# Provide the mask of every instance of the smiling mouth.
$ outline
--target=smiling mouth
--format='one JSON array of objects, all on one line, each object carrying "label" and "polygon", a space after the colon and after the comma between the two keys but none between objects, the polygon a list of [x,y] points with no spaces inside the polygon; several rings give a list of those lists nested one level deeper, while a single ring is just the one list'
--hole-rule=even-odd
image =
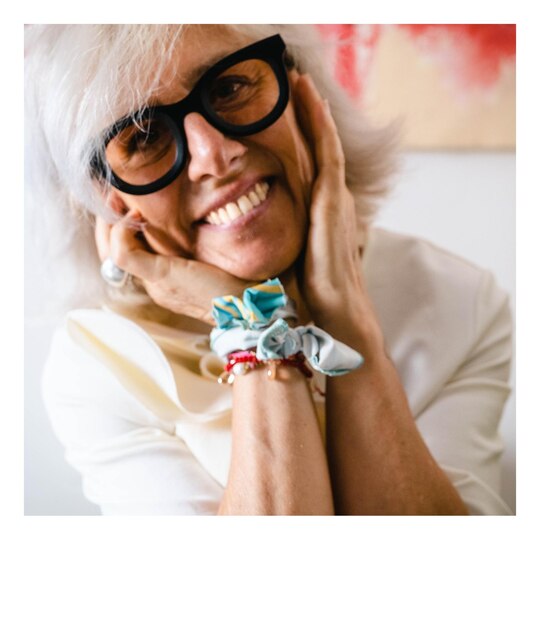
[{"label": "smiling mouth", "polygon": [[267,181],[262,181],[257,183],[235,201],[228,202],[225,206],[219,208],[209,213],[201,222],[215,225],[227,225],[242,217],[266,200],[271,185]]}]

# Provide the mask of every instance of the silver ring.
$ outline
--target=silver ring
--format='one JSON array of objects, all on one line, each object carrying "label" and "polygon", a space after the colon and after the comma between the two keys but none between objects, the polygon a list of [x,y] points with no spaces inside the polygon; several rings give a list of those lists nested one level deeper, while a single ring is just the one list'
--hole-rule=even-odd
[{"label": "silver ring", "polygon": [[121,288],[125,286],[130,275],[115,264],[109,256],[102,263],[100,272],[103,279],[111,286],[117,288]]}]

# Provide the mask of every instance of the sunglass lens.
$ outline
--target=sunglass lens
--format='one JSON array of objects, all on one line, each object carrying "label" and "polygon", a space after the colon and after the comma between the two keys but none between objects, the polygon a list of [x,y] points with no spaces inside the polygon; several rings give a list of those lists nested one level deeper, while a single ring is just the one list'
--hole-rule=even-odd
[{"label": "sunglass lens", "polygon": [[260,59],[252,59],[241,62],[228,68],[212,80],[206,88],[206,100],[213,114],[227,123],[241,128],[263,120],[274,110],[278,102],[280,90],[276,76],[270,64]]},{"label": "sunglass lens", "polygon": [[171,122],[164,116],[134,121],[128,125],[109,142],[106,148],[106,159],[111,169],[117,177],[132,185],[142,186],[155,182],[168,173],[174,166],[177,155],[177,144]]}]

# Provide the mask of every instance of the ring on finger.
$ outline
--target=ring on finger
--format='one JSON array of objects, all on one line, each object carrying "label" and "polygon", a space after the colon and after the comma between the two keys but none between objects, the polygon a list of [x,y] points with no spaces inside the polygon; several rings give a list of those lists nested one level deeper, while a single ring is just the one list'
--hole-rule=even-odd
[{"label": "ring on finger", "polygon": [[128,273],[116,265],[110,257],[107,257],[101,265],[100,272],[103,279],[111,286],[117,288],[121,288],[125,286],[130,276]]}]

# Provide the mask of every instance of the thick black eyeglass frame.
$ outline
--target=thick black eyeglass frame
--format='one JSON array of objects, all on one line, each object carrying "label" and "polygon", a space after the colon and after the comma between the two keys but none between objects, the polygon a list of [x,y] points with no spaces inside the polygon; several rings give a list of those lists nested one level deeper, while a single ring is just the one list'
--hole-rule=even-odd
[{"label": "thick black eyeglass frame", "polygon": [[[176,159],[171,169],[163,176],[156,181],[145,185],[133,185],[116,176],[103,158],[96,155],[92,160],[91,167],[100,177],[109,179],[112,185],[120,191],[133,195],[146,195],[163,189],[179,176],[185,165],[188,157],[187,142],[184,127],[184,119],[191,112],[199,113],[214,127],[225,135],[233,137],[242,137],[258,133],[272,125],[282,114],[289,102],[289,86],[285,56],[286,45],[280,35],[275,35],[249,45],[223,58],[204,73],[187,96],[178,102],[168,105],[148,108],[122,118],[105,132],[103,154],[109,142],[124,129],[135,121],[142,122],[150,118],[165,116],[172,122],[170,126],[176,142],[177,150]],[[268,63],[273,70],[279,86],[279,95],[276,105],[264,118],[251,124],[240,126],[228,123],[214,113],[208,99],[208,92],[206,88],[216,76],[237,63],[253,59],[259,59]]]}]

